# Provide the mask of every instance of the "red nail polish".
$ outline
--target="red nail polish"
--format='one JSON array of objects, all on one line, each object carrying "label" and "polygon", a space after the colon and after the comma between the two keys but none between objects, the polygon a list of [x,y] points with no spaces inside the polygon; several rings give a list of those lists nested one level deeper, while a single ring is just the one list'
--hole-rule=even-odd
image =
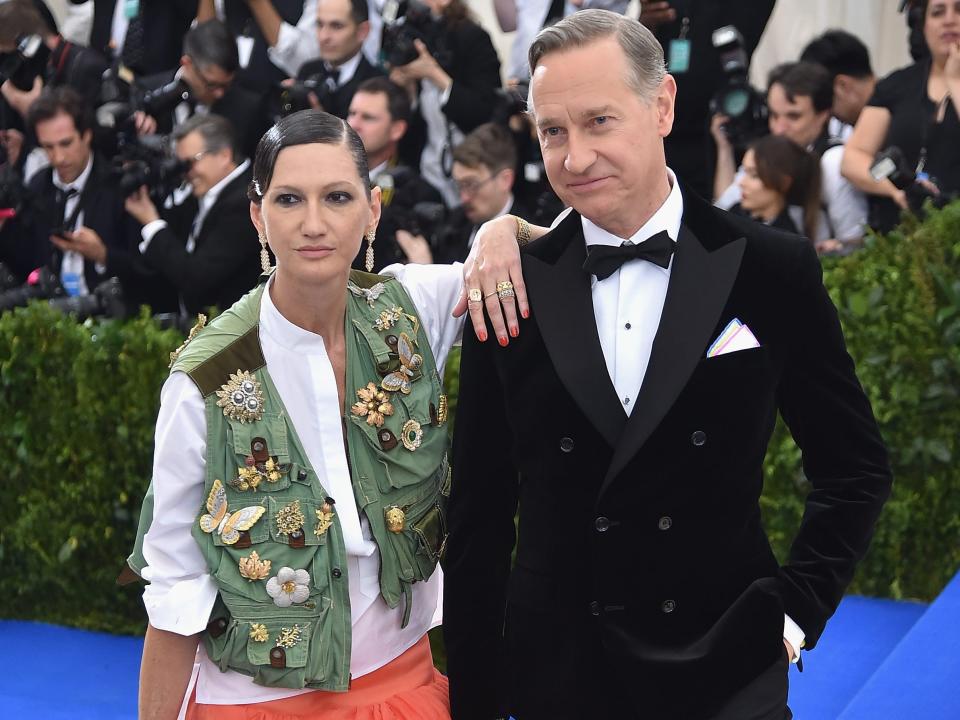
[{"label": "red nail polish", "polygon": [[518,337],[519,333],[519,331],[517,327],[511,327],[510,330],[510,336],[514,338]]},{"label": "red nail polish", "polygon": [[477,333],[478,338],[480,342],[485,342],[487,339],[487,334],[485,331],[481,331]]},{"label": "red nail polish", "polygon": [[524,319],[528,319],[529,317],[529,311],[528,309],[524,309],[521,314]]},{"label": "red nail polish", "polygon": [[498,338],[499,343],[502,347],[506,347],[507,346],[509,341],[508,340],[505,336],[502,336]]}]

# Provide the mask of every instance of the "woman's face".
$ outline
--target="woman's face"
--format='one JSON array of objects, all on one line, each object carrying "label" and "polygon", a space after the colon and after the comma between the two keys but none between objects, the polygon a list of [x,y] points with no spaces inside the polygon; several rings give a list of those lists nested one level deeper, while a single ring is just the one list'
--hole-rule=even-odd
[{"label": "woman's face", "polygon": [[278,154],[271,180],[260,205],[251,204],[251,217],[259,232],[265,236],[276,258],[278,278],[289,277],[301,282],[316,283],[344,280],[367,232],[376,228],[380,215],[379,188],[374,189],[369,199],[346,144],[313,143],[286,147]]},{"label": "woman's face", "polygon": [[751,149],[746,152],[742,162],[744,173],[739,182],[741,193],[741,206],[749,212],[758,214],[781,208],[785,203],[784,195],[775,189],[765,185],[758,175],[757,171],[754,151]]},{"label": "woman's face", "polygon": [[960,0],[930,0],[927,7],[924,25],[924,35],[927,45],[935,59],[943,60],[947,57],[951,46],[960,42]]}]

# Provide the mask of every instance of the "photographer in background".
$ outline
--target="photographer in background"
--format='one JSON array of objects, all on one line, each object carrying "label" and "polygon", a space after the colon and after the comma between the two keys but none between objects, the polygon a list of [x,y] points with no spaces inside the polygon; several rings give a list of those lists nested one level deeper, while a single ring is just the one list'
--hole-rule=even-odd
[{"label": "photographer in background", "polygon": [[270,124],[264,98],[242,86],[235,80],[239,64],[236,41],[222,22],[212,20],[195,25],[183,39],[184,51],[177,70],[142,78],[137,84],[144,90],[152,90],[180,83],[179,88],[171,92],[175,95],[187,92],[187,98],[159,117],[151,118],[141,122],[143,131],[168,134],[175,125],[181,124],[194,115],[212,113],[227,118],[233,126],[243,152],[251,156],[260,138]]},{"label": "photographer in background", "polygon": [[[874,94],[860,115],[843,157],[843,174],[870,197],[870,226],[881,232],[889,232],[899,221],[901,210],[910,209],[910,196],[915,197],[914,210],[922,195],[947,197],[960,191],[960,45],[960,10],[955,3],[944,0],[927,0],[918,4],[922,19],[923,35],[930,55],[907,67],[896,71],[878,83]],[[874,179],[871,169],[879,152],[896,148],[900,156],[899,175],[905,176],[899,187],[890,178]]]},{"label": "photographer in background", "polygon": [[[396,262],[430,263],[433,259],[432,250],[423,234],[431,234],[415,211],[417,205],[423,203],[432,204],[434,209],[443,207],[440,193],[423,179],[415,168],[403,164],[398,155],[398,146],[407,131],[411,113],[410,102],[404,90],[385,77],[376,77],[367,80],[358,87],[350,106],[347,121],[360,137],[367,155],[371,184],[381,188],[381,216],[376,230],[374,271]],[[365,249],[363,245],[353,263],[354,269],[364,269]]]},{"label": "photographer in background", "polygon": [[92,111],[75,90],[68,87],[46,88],[31,106],[27,116],[28,125],[49,159],[50,167],[38,172],[29,182],[28,191],[34,202],[29,231],[24,233],[22,255],[33,268],[47,266],[58,276],[67,294],[73,296],[86,295],[111,276],[118,276],[130,301],[149,303],[153,299],[147,295],[148,286],[140,281],[145,277],[131,252],[132,226],[123,213],[123,199],[111,174],[108,162],[95,156],[92,147]]},{"label": "photographer in background", "polygon": [[[866,222],[867,208],[865,196],[840,175],[840,166],[843,155],[843,140],[829,136],[828,128],[833,102],[832,82],[829,71],[814,63],[800,62],[780,65],[771,71],[768,84],[769,128],[772,134],[786,137],[819,158],[821,167],[821,222],[813,239],[820,253],[833,253],[858,244],[863,235]],[[741,200],[739,182],[743,169],[735,169],[734,151],[723,129],[724,115],[715,115],[711,127],[717,147],[717,166],[715,180],[715,205],[723,209],[729,209]]]},{"label": "photographer in background", "polygon": [[29,108],[45,86],[51,87],[70,86],[92,102],[99,96],[102,74],[107,68],[106,60],[91,49],[65,40],[52,29],[29,0],[10,0],[0,5],[0,54],[9,55],[16,52],[18,43],[24,36],[37,35],[42,41],[32,58],[25,59],[17,72],[0,87],[3,97],[22,119],[26,117]]},{"label": "photographer in background", "polygon": [[371,78],[384,75],[382,71],[371,64],[363,54],[362,47],[370,29],[367,0],[317,0],[316,15],[316,35],[320,50],[320,57],[304,64],[297,75],[297,81],[313,83],[315,87],[308,95],[311,108],[324,110],[343,119],[347,118],[352,98],[360,84]]},{"label": "photographer in background", "polygon": [[514,184],[517,155],[513,139],[508,129],[498,124],[488,123],[476,128],[454,149],[452,175],[458,189],[461,205],[452,211],[446,227],[441,232],[435,262],[448,262],[465,261],[481,224],[507,214],[527,218],[527,210],[516,203],[512,190]]},{"label": "photographer in background", "polygon": [[876,78],[872,70],[868,48],[855,36],[842,30],[830,30],[810,42],[802,52],[800,61],[818,63],[829,71],[833,84],[833,118],[845,127],[831,126],[830,135],[847,137],[875,90]]},{"label": "photographer in background", "polygon": [[384,26],[383,54],[390,67],[390,79],[405,88],[424,121],[426,134],[420,161],[421,175],[439,190],[448,206],[458,205],[458,193],[451,177],[451,151],[463,138],[463,134],[490,120],[496,104],[496,91],[500,86],[500,63],[489,34],[469,17],[468,9],[463,0],[410,0],[402,25]]},{"label": "photographer in background", "polygon": [[213,306],[226,309],[255,285],[260,272],[258,235],[249,217],[249,202],[246,193],[251,177],[250,160],[243,157],[235,142],[232,127],[227,119],[212,114],[195,116],[173,130],[176,157],[190,166],[187,175],[195,201],[166,209],[162,218],[144,187],[126,200],[125,210],[141,225],[139,251],[149,267],[153,268],[179,296],[181,309],[192,315]]}]

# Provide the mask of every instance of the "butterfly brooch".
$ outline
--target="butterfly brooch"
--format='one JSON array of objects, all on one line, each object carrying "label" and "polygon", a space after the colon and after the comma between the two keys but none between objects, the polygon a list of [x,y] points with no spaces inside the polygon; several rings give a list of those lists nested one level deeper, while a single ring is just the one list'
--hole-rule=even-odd
[{"label": "butterfly brooch", "polygon": [[219,479],[215,479],[206,502],[208,513],[201,516],[199,522],[201,529],[207,533],[215,532],[220,535],[222,542],[227,545],[233,545],[239,540],[241,531],[249,530],[260,518],[267,509],[259,505],[245,507],[233,513],[228,512],[225,488]]},{"label": "butterfly brooch", "polygon": [[397,350],[400,362],[400,368],[386,375],[381,382],[381,386],[384,390],[406,394],[411,393],[411,384],[416,374],[423,365],[423,359],[421,355],[414,353],[412,339],[405,333],[401,333],[397,342]]}]

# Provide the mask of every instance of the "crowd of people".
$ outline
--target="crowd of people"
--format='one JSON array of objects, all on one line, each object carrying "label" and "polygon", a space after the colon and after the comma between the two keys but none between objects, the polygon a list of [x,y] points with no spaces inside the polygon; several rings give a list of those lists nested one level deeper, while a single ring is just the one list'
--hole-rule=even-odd
[{"label": "crowd of people", "polygon": [[[375,270],[394,262],[446,262],[464,260],[482,223],[512,211],[548,226],[564,208],[546,179],[536,133],[524,111],[528,81],[524,46],[536,32],[574,8],[563,4],[496,2],[497,17],[503,29],[518,31],[505,73],[487,31],[473,18],[464,0],[410,0],[381,7],[375,0],[309,0],[96,2],[87,46],[63,38],[43,0],[13,0],[0,5],[0,51],[8,61],[0,102],[0,204],[4,205],[0,244],[5,289],[36,281],[38,268],[57,281],[16,295],[21,300],[46,294],[88,295],[109,278],[118,278],[130,307],[146,303],[157,312],[186,312],[234,301],[257,273],[258,255],[253,228],[238,218],[246,169],[263,132],[280,117],[302,108],[320,108],[348,121],[363,139],[371,162],[371,178],[384,192],[384,218],[377,230]],[[676,119],[666,143],[668,164],[691,189],[722,207],[809,237],[821,253],[848,253],[860,245],[868,227],[887,232],[905,208],[918,211],[926,199],[949,200],[958,190],[955,132],[960,63],[954,47],[955,14],[914,2],[910,12],[916,64],[877,82],[866,46],[852,34],[834,29],[811,41],[798,60],[773,69],[766,89],[731,118],[721,98],[736,82],[716,31],[734,27],[747,65],[775,5],[774,1],[749,4],[644,2],[639,20],[657,34],[678,87]],[[97,192],[83,192],[92,174]],[[586,0],[582,8],[611,6]],[[763,138],[769,133],[796,146]]]}]

